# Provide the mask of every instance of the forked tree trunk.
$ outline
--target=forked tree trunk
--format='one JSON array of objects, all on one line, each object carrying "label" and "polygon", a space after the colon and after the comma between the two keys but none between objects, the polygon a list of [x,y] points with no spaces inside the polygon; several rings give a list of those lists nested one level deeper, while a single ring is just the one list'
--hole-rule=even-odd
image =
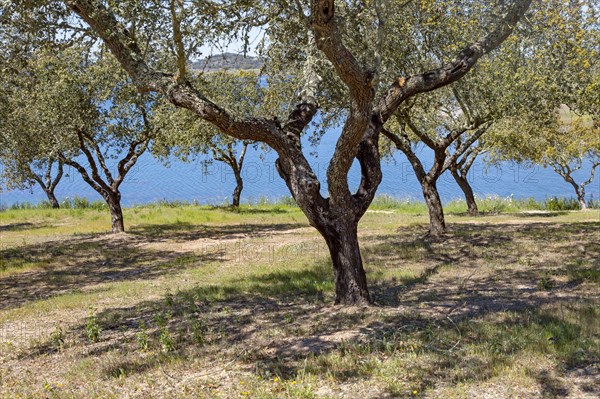
[{"label": "forked tree trunk", "polygon": [[584,187],[578,187],[577,189],[576,187],[576,191],[578,202],[579,202],[580,210],[585,211],[587,211],[588,210],[585,198],[585,192],[583,188]]},{"label": "forked tree trunk", "polygon": [[[588,209],[585,199],[585,183],[581,185],[577,184],[570,174],[561,174],[566,181],[572,185],[576,194],[579,204],[580,210],[585,211]],[[593,172],[592,177],[593,179]]]},{"label": "forked tree trunk", "polygon": [[59,202],[56,197],[53,191],[49,190],[50,189],[45,189],[44,191],[53,209],[57,209],[61,207],[60,206]]},{"label": "forked tree trunk", "polygon": [[57,209],[61,207],[54,193],[56,187],[62,178],[63,172],[63,162],[59,160],[57,165],[56,176],[52,180],[51,174],[53,165],[55,164],[55,160],[51,158],[48,161],[47,168],[43,177],[33,172],[30,167],[29,171],[30,175],[39,185],[42,189],[46,195],[53,209]]},{"label": "forked tree trunk", "polygon": [[430,223],[429,234],[431,237],[438,238],[445,234],[446,230],[443,208],[436,185],[436,181],[423,181],[421,184],[424,198],[428,208]]},{"label": "forked tree trunk", "polygon": [[472,216],[478,216],[478,208],[472,188],[466,178],[462,176],[455,170],[451,170],[452,175],[459,186],[463,192],[465,197],[467,206],[468,214]]},{"label": "forked tree trunk", "polygon": [[370,295],[368,290],[366,276],[361,257],[357,234],[357,223],[351,220],[335,224],[335,226],[319,230],[325,239],[332,259],[336,289],[335,298],[335,304],[350,305],[367,305],[371,303]]},{"label": "forked tree trunk", "polygon": [[112,231],[114,233],[120,233],[125,231],[122,210],[120,202],[121,197],[120,193],[116,193],[108,196],[107,201],[111,217]]}]

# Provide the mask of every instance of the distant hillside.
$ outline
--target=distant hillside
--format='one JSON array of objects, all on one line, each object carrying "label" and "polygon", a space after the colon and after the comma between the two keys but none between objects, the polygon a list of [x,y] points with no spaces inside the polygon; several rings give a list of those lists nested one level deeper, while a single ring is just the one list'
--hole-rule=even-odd
[{"label": "distant hillside", "polygon": [[263,60],[260,58],[241,54],[227,53],[217,54],[210,57],[199,60],[192,63],[192,69],[197,70],[203,70],[209,72],[224,69],[236,69],[241,70],[260,69],[263,65]]}]

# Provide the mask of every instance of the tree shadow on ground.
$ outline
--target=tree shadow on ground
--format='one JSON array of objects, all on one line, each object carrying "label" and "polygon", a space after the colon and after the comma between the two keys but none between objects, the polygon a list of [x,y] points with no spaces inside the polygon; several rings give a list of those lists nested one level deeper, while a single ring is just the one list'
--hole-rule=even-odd
[{"label": "tree shadow on ground", "polygon": [[[174,359],[232,359],[243,364],[250,373],[267,373],[292,379],[300,372],[303,362],[321,355],[321,360],[312,366],[315,373],[328,373],[337,382],[370,378],[372,371],[365,362],[351,362],[339,368],[326,356],[354,354],[358,357],[426,353],[427,361],[416,364],[406,378],[421,391],[441,381],[447,384],[466,381],[484,381],[494,376],[517,353],[530,350],[528,337],[543,337],[544,345],[577,345],[579,338],[579,327],[554,315],[542,315],[542,309],[548,306],[580,303],[582,294],[572,286],[557,286],[547,291],[536,287],[543,265],[518,263],[538,247],[522,247],[525,238],[584,265],[598,265],[600,246],[597,239],[599,223],[576,223],[561,225],[540,223],[527,226],[515,225],[456,224],[450,226],[448,239],[442,243],[430,243],[416,237],[423,228],[402,228],[397,235],[370,236],[363,240],[366,261],[374,257],[382,266],[400,268],[411,262],[421,265],[421,273],[395,281],[374,279],[371,290],[380,307],[350,309],[327,305],[332,299],[333,285],[330,261],[319,261],[305,269],[252,274],[243,278],[231,278],[218,285],[200,286],[165,295],[161,300],[146,301],[130,306],[106,309],[96,315],[102,331],[101,342],[78,348],[84,356],[95,358],[109,352],[137,353],[141,333],[147,334],[152,349]],[[104,369],[107,377],[136,374],[154,366],[158,355],[123,359],[118,365],[111,364]],[[456,345],[491,344],[493,356],[482,358],[469,357]],[[541,388],[549,395],[560,395],[568,388],[539,372],[538,379]],[[549,341],[541,327],[555,325],[565,330],[562,340]],[[85,340],[85,322],[74,327],[68,332]],[[514,342],[511,328],[520,333],[522,326],[532,329],[532,333],[522,334],[523,340]],[[433,280],[442,273],[450,281],[446,285]],[[600,303],[599,297],[586,297],[587,304]],[[488,318],[485,329],[472,320]],[[452,280],[458,272],[466,272],[462,281]],[[516,315],[512,322],[500,317],[508,313]],[[172,347],[164,349],[166,337],[171,337]],[[477,277],[471,273],[482,268],[486,273]],[[396,391],[390,388],[388,397],[395,397]],[[499,263],[491,269],[488,263]]]},{"label": "tree shadow on ground", "polygon": [[504,215],[520,218],[550,218],[567,215],[571,212],[568,211],[523,211],[519,212],[504,213]]},{"label": "tree shadow on ground", "polygon": [[[419,273],[397,280],[375,281],[371,289],[377,302],[384,306],[414,306],[426,304],[443,303],[449,311],[456,312],[458,307],[471,307],[470,314],[475,316],[482,308],[505,307],[511,308],[532,306],[540,301],[539,284],[544,275],[543,269],[550,267],[549,271],[552,275],[569,277],[570,285],[561,288],[572,288],[583,280],[598,281],[600,277],[594,270],[600,268],[600,223],[580,223],[562,224],[532,223],[527,225],[507,224],[450,224],[448,234],[444,242],[432,243],[419,237],[422,227],[403,228],[395,235],[371,236],[364,240],[367,244],[363,251],[366,263],[392,263],[413,265]],[[444,279],[443,284],[426,284],[445,267],[457,267],[457,273]],[[547,254],[538,252],[540,246],[552,253],[561,254],[550,259],[542,259]],[[520,265],[502,271],[500,276],[495,269],[507,264]],[[410,289],[413,295],[404,295]]]},{"label": "tree shadow on ground", "polygon": [[[0,310],[22,306],[26,303],[74,292],[80,292],[103,283],[152,279],[164,274],[192,267],[199,267],[204,262],[218,260],[224,254],[212,253],[199,255],[144,249],[125,236],[104,235],[99,238],[79,237],[68,240],[53,241],[18,247],[0,251],[3,269],[15,269],[15,273],[0,278]],[[21,267],[25,267],[31,263],[37,266],[32,271],[17,271]]]},{"label": "tree shadow on ground", "polygon": [[45,228],[51,226],[48,224],[44,224],[36,223],[24,222],[22,223],[13,223],[4,225],[0,225],[0,232],[13,232],[18,231],[38,229]]},{"label": "tree shadow on ground", "polygon": [[289,213],[291,209],[299,210],[299,208],[291,208],[287,206],[271,206],[268,208],[259,208],[251,206],[243,206],[238,208],[231,206],[212,206],[208,209],[215,210],[228,211],[233,213],[244,214],[280,214]]},{"label": "tree shadow on ground", "polygon": [[535,377],[542,388],[542,393],[544,398],[563,398],[569,395],[569,390],[567,386],[560,380],[553,376],[547,370],[543,370]]},{"label": "tree shadow on ground", "polygon": [[[406,311],[393,311],[389,308],[380,308],[382,313],[374,317],[379,308],[346,308],[327,305],[332,285],[329,262],[322,262],[307,270],[269,273],[226,282],[218,286],[204,286],[169,294],[159,301],[146,301],[133,306],[108,309],[97,315],[103,334],[103,342],[87,346],[87,356],[96,357],[108,352],[135,353],[140,331],[146,331],[155,350],[160,353],[166,330],[174,342],[174,348],[162,355],[178,360],[205,359],[232,359],[245,365],[247,371],[267,375],[279,375],[285,379],[295,379],[307,360],[321,355],[323,360],[312,366],[315,373],[326,373],[339,383],[355,379],[369,379],[373,371],[359,361],[340,367],[329,363],[328,355],[388,356],[400,353],[431,354],[427,361],[413,365],[418,370],[408,376],[421,391],[443,380],[447,383],[486,380],[496,375],[516,353],[528,350],[527,333],[521,341],[515,342],[506,331],[518,330],[530,323],[535,327],[556,324],[576,333],[563,335],[570,345],[578,340],[578,328],[557,317],[544,315],[539,312],[543,305],[578,301],[576,295],[555,297],[550,296],[519,299],[520,293],[508,290],[499,295],[513,295],[512,301],[504,301],[501,306],[482,306],[479,295],[467,295],[462,299],[469,304],[466,311],[449,314],[423,311],[419,303],[410,301],[403,306]],[[121,372],[127,375],[139,373],[154,365],[159,354],[144,358],[124,359],[117,368],[112,364],[104,370],[109,377]],[[461,347],[478,342],[488,345],[494,346],[494,356],[480,358],[464,356]],[[508,312],[516,313],[515,320],[489,320],[494,335],[471,320],[476,317],[487,317]],[[539,380],[543,388],[558,395],[558,389],[568,389],[548,378]],[[441,306],[449,301],[445,296],[439,294],[433,302]],[[71,333],[83,336],[84,324],[74,327]],[[323,280],[331,285],[324,289]],[[415,287],[408,285],[407,294]],[[532,336],[541,334],[533,330]]]},{"label": "tree shadow on ground", "polygon": [[[29,302],[87,289],[101,283],[153,279],[164,274],[188,268],[195,267],[207,262],[222,262],[226,257],[227,247],[211,246],[209,251],[198,253],[147,249],[142,246],[148,243],[169,240],[179,243],[196,240],[207,239],[215,241],[267,237],[289,230],[307,227],[302,224],[257,224],[210,226],[176,223],[160,225],[143,225],[132,228],[130,233],[123,235],[84,235],[69,239],[15,247],[0,251],[0,270],[12,269],[16,272],[0,278],[0,309],[17,307]],[[25,270],[32,266],[32,271]]]},{"label": "tree shadow on ground", "polygon": [[567,215],[570,211],[548,211],[542,210],[540,211],[532,210],[530,211],[509,212],[487,211],[479,211],[477,215],[471,215],[467,212],[447,212],[448,216],[449,215],[460,217],[470,217],[468,218],[479,217],[508,216],[520,218],[549,218]]},{"label": "tree shadow on ground", "polygon": [[130,229],[129,233],[142,239],[149,242],[168,240],[179,242],[190,241],[202,239],[224,240],[269,237],[285,231],[308,227],[304,224],[300,223],[270,224],[241,224],[219,225],[197,225],[189,223],[176,223],[172,224],[148,224],[138,225]]}]

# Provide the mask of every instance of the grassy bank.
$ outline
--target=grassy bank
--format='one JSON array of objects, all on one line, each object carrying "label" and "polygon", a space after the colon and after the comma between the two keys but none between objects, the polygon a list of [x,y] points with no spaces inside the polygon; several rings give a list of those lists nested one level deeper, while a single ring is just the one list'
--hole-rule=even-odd
[{"label": "grassy bank", "polygon": [[[526,198],[520,198],[493,196],[477,197],[477,202],[481,211],[485,213],[514,212],[532,210],[562,211],[567,210],[579,210],[579,204],[576,198],[556,197],[549,197],[543,200],[536,200],[532,197]],[[371,209],[392,209],[402,213],[422,213],[427,211],[426,204],[422,201],[411,199],[401,199],[387,195],[378,195],[371,205]],[[247,208],[262,208],[267,209],[296,207],[294,200],[287,195],[278,199],[271,199],[267,197],[260,197],[256,199],[250,198],[243,204]],[[226,208],[230,205],[227,202],[218,206],[202,204],[197,201],[171,201],[163,200],[152,203],[134,205],[129,208],[152,208],[156,207],[165,208],[195,206],[207,209]],[[93,209],[98,210],[109,209],[103,200],[90,201],[86,198],[76,197],[72,198],[66,198],[59,202],[62,209]],[[0,211],[24,209],[50,209],[51,205],[47,200],[36,203],[26,202],[14,203],[9,206],[0,204]],[[456,213],[463,213],[468,210],[464,199],[456,199],[445,203],[445,212]],[[600,201],[590,198],[588,202],[588,209],[600,209]]]},{"label": "grassy bank", "polygon": [[289,204],[249,204],[234,212],[228,209],[179,204],[132,207],[125,210],[127,234],[111,235],[108,213],[103,208],[17,209],[0,212],[1,257],[0,270],[0,397],[95,398],[348,398],[544,398],[548,397],[595,398],[600,392],[598,384],[600,353],[600,216],[599,212],[523,212],[521,208],[489,209],[482,217],[467,217],[459,204],[447,208],[449,232],[446,242],[426,241],[427,211],[416,203],[394,205],[380,198],[360,223],[360,237],[371,290],[378,306],[369,309],[332,307],[333,288],[331,267],[324,244],[297,208]]}]

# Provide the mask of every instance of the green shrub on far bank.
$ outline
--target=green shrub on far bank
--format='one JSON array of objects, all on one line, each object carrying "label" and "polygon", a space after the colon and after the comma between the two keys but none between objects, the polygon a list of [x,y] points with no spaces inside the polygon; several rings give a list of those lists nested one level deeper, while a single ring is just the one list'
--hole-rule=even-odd
[{"label": "green shrub on far bank", "polygon": [[104,201],[100,200],[90,201],[85,197],[74,196],[71,200],[69,197],[64,198],[60,203],[60,207],[67,209],[88,209],[101,210],[108,209],[107,205]]},{"label": "green shrub on far bank", "polygon": [[[579,202],[574,198],[552,197],[545,200],[545,209],[551,211],[577,210],[579,210]],[[590,209],[600,209],[600,202],[592,197],[587,201],[587,207]]]},{"label": "green shrub on far bank", "polygon": [[[496,213],[538,210],[557,211],[579,210],[579,203],[575,198],[555,197],[549,197],[543,200],[539,201],[531,197],[525,198],[502,197],[494,195],[476,199],[479,211],[483,213]],[[420,214],[427,213],[427,207],[423,201],[408,198],[400,199],[384,193],[375,197],[369,209],[378,210],[395,210],[401,213],[414,214]],[[251,197],[242,203],[242,207],[278,207],[298,208],[294,198],[290,196],[283,196],[275,199],[262,195],[256,199]],[[62,209],[83,209],[106,210],[108,205],[102,200],[89,201],[86,197],[76,196],[72,198],[66,197],[59,203]],[[216,205],[202,204],[197,200],[159,200],[149,203],[135,204],[128,207],[135,208],[176,208],[194,206],[214,207]],[[16,202],[9,206],[0,202],[0,211],[8,209],[51,209],[50,201],[43,200],[37,203],[29,202]],[[445,203],[444,208],[445,212],[451,214],[459,214],[468,212],[465,199],[456,199]],[[600,201],[593,198],[593,195],[588,201],[588,209],[600,209]],[[228,201],[216,207],[229,207]]]}]

